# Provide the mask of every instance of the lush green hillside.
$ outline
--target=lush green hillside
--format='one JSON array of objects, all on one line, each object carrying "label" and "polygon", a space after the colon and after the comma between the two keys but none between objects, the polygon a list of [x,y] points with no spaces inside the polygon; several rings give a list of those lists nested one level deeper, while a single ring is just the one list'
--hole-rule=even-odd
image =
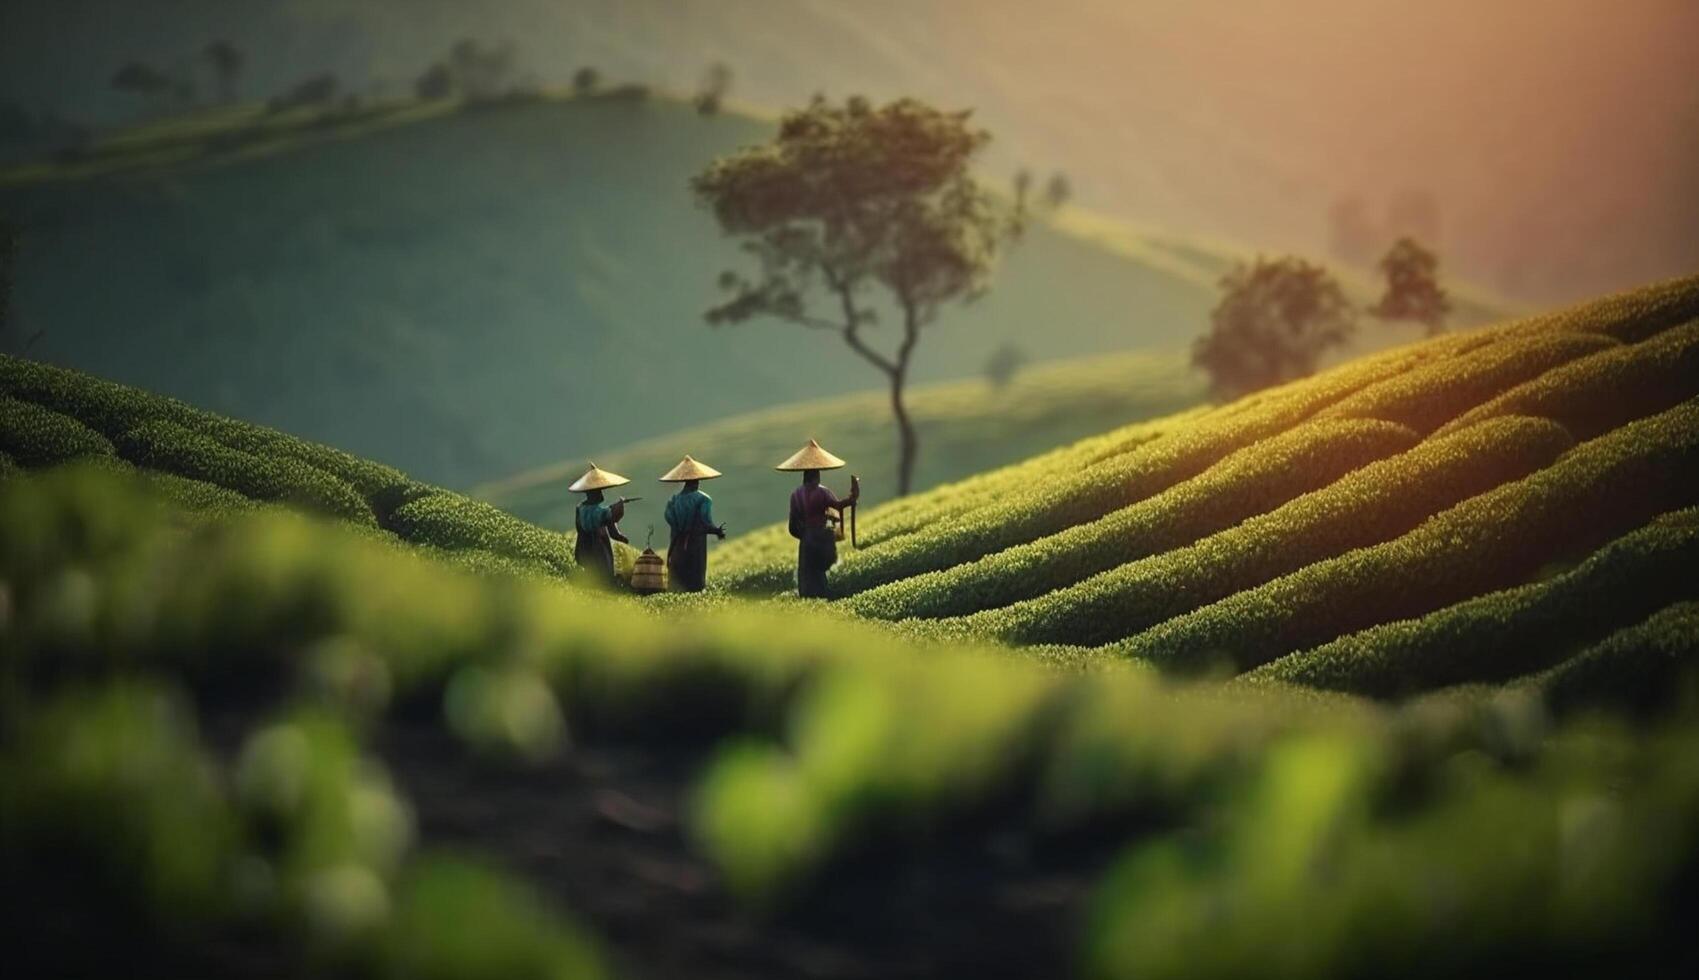
[{"label": "lush green hillside", "polygon": [[395,469],[281,433],[202,411],[177,401],[39,362],[0,355],[0,478],[13,471],[45,468],[76,460],[92,460],[109,469],[136,470],[177,505],[205,517],[223,517],[274,504],[332,516],[378,535],[451,556],[462,563],[493,570],[565,575],[573,569],[572,548],[567,537],[530,525],[492,506],[413,479]]},{"label": "lush green hillside", "polygon": [[[714,331],[702,324],[720,272],[740,257],[689,199],[686,180],[717,155],[768,137],[770,121],[730,112],[706,119],[673,99],[628,91],[591,99],[551,98],[494,105],[378,104],[329,112],[225,110],[118,134],[75,158],[0,172],[0,207],[24,225],[15,305],[26,335],[46,331],[30,354],[344,449],[437,482],[462,487],[752,410],[869,388],[879,379],[842,346],[803,331],[766,324]],[[917,382],[977,376],[989,352],[1010,341],[1044,359],[1183,345],[1202,328],[1227,251],[1074,216],[1058,226],[1039,222],[1003,266],[989,297],[945,315],[916,357]],[[1466,303],[1460,321],[1479,322],[1480,305]]]},{"label": "lush green hillside", "polygon": [[[1113,426],[1171,414],[1200,402],[1205,384],[1178,353],[1113,355],[1031,368],[1000,390],[981,380],[925,385],[910,394],[909,409],[918,429],[922,451],[914,479],[919,490],[998,467]],[[896,437],[886,394],[871,392],[769,409],[689,429],[623,448],[596,451],[590,456],[600,465],[633,478],[655,504],[635,507],[629,527],[657,524],[659,541],[665,539],[658,496],[671,491],[650,482],[690,453],[728,474],[707,488],[714,495],[716,520],[727,522],[735,535],[766,526],[783,513],[795,477],[774,472],[772,467],[811,436],[852,463],[851,469],[863,478],[865,498],[871,502],[892,496],[895,483]],[[585,460],[575,459],[476,488],[474,495],[534,523],[557,528],[569,528],[578,496],[564,489],[585,469]]]},{"label": "lush green hillside", "polygon": [[[1259,670],[1255,676],[1353,691],[1400,694],[1473,680],[1499,680],[1544,669],[1574,650],[1671,602],[1699,597],[1699,574],[1669,575],[1670,566],[1695,563],[1691,508],[1699,506],[1699,278],[1675,281],[1559,313],[1400,348],[1183,420],[1132,427],[862,514],[865,547],[846,553],[833,578],[849,609],[924,636],[1087,648],[1092,657],[1130,657],[1182,672]],[[770,592],[788,588],[795,546],[777,526],[729,543],[719,554],[715,580],[735,591]],[[1620,601],[1576,603],[1574,597],[1596,588]],[[1487,651],[1523,645],[1529,653],[1494,657]]]},{"label": "lush green hillside", "polygon": [[[1,925],[9,968],[37,973],[487,978],[542,977],[988,976],[1333,977],[1542,975],[1600,962],[1622,977],[1685,976],[1696,963],[1688,929],[1699,891],[1698,603],[1596,607],[1583,641],[1546,616],[1539,646],[1490,648],[1563,665],[1505,689],[1470,688],[1399,709],[1278,689],[1178,687],[1137,669],[1063,674],[993,651],[920,649],[820,609],[729,602],[657,617],[634,602],[450,569],[415,550],[274,510],[184,526],[150,494],[108,472],[62,472],[0,481],[0,682],[5,738],[0,740],[0,862],[14,903]],[[1511,623],[1541,601],[1521,593],[1505,618],[1464,611],[1435,637]],[[1584,714],[1628,708],[1612,722]]]}]

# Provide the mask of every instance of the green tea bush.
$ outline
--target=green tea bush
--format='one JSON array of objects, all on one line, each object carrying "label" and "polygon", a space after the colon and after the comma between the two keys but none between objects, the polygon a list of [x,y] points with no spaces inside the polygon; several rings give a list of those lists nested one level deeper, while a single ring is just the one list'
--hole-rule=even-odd
[{"label": "green tea bush", "polygon": [[1416,434],[1401,426],[1369,420],[1342,420],[1304,425],[1234,453],[1196,477],[1145,500],[1085,524],[947,570],[920,575],[863,592],[848,603],[854,612],[877,618],[942,617],[995,608],[1053,591],[1138,558],[1176,548],[1272,509],[1301,494],[1327,484],[1368,463],[1407,450],[1417,442]]},{"label": "green tea bush", "polygon": [[164,420],[211,438],[231,448],[253,455],[298,462],[340,478],[370,500],[409,481],[399,470],[276,431],[199,410],[174,399],[111,382],[72,370],[0,355],[0,391],[78,419],[115,441],[144,422]]},{"label": "green tea bush", "polygon": [[1453,684],[1502,681],[1549,667],[1616,627],[1631,624],[1680,599],[1699,596],[1699,577],[1691,573],[1699,564],[1699,511],[1689,509],[1667,516],[1610,543],[1575,568],[1546,580],[1472,599],[1417,619],[1386,624],[1274,661],[1244,676],[1244,683],[1283,682],[1380,697],[1400,697]]},{"label": "green tea bush", "polygon": [[[1689,873],[1699,802],[1699,773],[1690,760],[1699,743],[1688,729],[1637,745],[1618,732],[1584,731],[1559,738],[1524,772],[1462,756],[1446,762],[1443,776],[1451,786],[1414,813],[1388,805],[1389,759],[1377,746],[1330,736],[1285,743],[1271,751],[1229,806],[1219,829],[1188,841],[1162,837],[1130,848],[1099,893],[1087,931],[1085,975],[1096,978],[1417,977],[1474,975],[1484,967],[1516,976],[1561,975],[1581,964],[1606,964],[1615,975],[1659,976],[1690,954],[1682,929],[1671,930],[1671,898]],[[1623,764],[1623,750],[1632,751],[1636,764]]]},{"label": "green tea bush", "polygon": [[232,448],[256,455],[295,460],[337,477],[346,482],[371,503],[381,495],[412,483],[404,474],[395,469],[348,453],[269,429],[206,413],[189,427]]},{"label": "green tea bush", "polygon": [[1105,461],[1082,472],[1060,474],[1025,487],[997,502],[892,543],[889,547],[865,552],[849,552],[832,577],[834,592],[852,595],[877,585],[951,567],[1084,523],[1192,478],[1235,451],[1282,432],[1308,414],[1318,397],[1297,402],[1279,401],[1259,411],[1243,413],[1214,422],[1206,420],[1131,453]]},{"label": "green tea bush", "polygon": [[[1220,409],[1141,424],[954,485],[886,504],[861,516],[867,548],[841,552],[842,564],[834,573],[834,589],[850,594],[913,575],[943,569],[1095,518],[1190,478],[1235,450],[1280,433],[1367,386],[1424,364],[1456,356],[1481,342],[1471,335],[1449,335],[1370,357],[1282,387],[1258,393]],[[778,591],[794,586],[795,543],[781,526],[732,541],[719,552],[715,577],[719,587],[734,591]],[[1012,518],[1005,528],[998,519],[1007,513]]]},{"label": "green tea bush", "polygon": [[[126,682],[101,689],[73,692],[40,706],[10,705],[9,713],[24,707],[23,715],[10,717],[0,770],[6,790],[0,797],[0,848],[12,869],[29,866],[17,858],[57,845],[89,855],[100,872],[88,898],[128,890],[138,906],[191,922],[213,917],[227,898],[225,875],[239,841],[238,830],[221,795],[216,776],[198,748],[188,704],[154,685]],[[30,882],[8,877],[8,889],[27,906]]]},{"label": "green tea bush", "polygon": [[551,909],[527,887],[486,866],[460,857],[435,856],[423,859],[402,879],[394,918],[381,941],[383,976],[419,980],[511,980],[517,978],[592,980],[607,975],[594,943],[578,928]]},{"label": "green tea bush", "polygon": [[77,420],[31,403],[0,396],[0,449],[25,467],[33,467],[86,456],[111,456],[115,450],[109,441]]},{"label": "green tea bush", "polygon": [[1600,333],[1626,343],[1636,343],[1699,317],[1699,276],[1686,276],[1604,297],[1561,310],[1530,316],[1497,328],[1499,332],[1510,335],[1563,331]]},{"label": "green tea bush", "polygon": [[1699,503],[1699,399],[1576,446],[1550,468],[1458,504],[1400,538],[1324,561],[1166,622],[1123,643],[1123,651],[1173,669],[1200,669],[1224,663],[1243,670],[1367,627],[1424,614],[1462,600],[1521,583],[1546,564],[1585,553],[1664,512]]},{"label": "green tea bush", "polygon": [[295,459],[262,457],[231,448],[216,440],[169,421],[157,420],[136,426],[120,439],[122,456],[140,466],[166,471],[232,489],[257,500],[284,502],[374,527],[377,520],[363,499],[346,482]]},{"label": "green tea bush", "polygon": [[[1195,415],[1196,411],[1154,421],[1135,424],[1045,453],[1017,465],[998,469],[867,509],[859,518],[858,537],[861,548],[874,549],[939,521],[995,502],[999,497],[1054,472],[1085,467],[1113,446],[1134,447],[1152,441]],[[735,536],[717,548],[711,585],[735,591],[783,591],[793,586],[797,544],[782,523]]]},{"label": "green tea bush", "polygon": [[1317,562],[1394,538],[1456,502],[1521,478],[1551,463],[1572,444],[1555,423],[1518,417],[1495,420],[1443,439],[1430,440],[1405,453],[1367,466],[1324,488],[1192,545],[1133,562],[1036,599],[938,624],[944,630],[1025,643],[1105,644],[1128,637],[1166,620]]},{"label": "green tea bush", "polygon": [[20,469],[16,463],[10,455],[0,451],[0,481],[18,473]]},{"label": "green tea bush", "polygon": [[490,505],[453,494],[439,493],[417,499],[400,507],[391,516],[391,528],[403,538],[449,550],[476,549],[519,560],[540,562],[560,572],[567,572],[574,566],[573,547],[567,536],[530,525]]},{"label": "green tea bush", "polygon": [[183,424],[189,423],[195,411],[182,403],[77,372],[7,355],[0,355],[0,393],[31,402],[75,418],[110,439],[117,439],[137,424],[162,417]]},{"label": "green tea bush", "polygon": [[[1613,708],[1641,717],[1679,705],[1690,712],[1699,707],[1699,633],[1699,602],[1683,600],[1658,611],[1639,623],[1625,628],[1529,681],[1553,711],[1566,714],[1581,709]],[[1691,579],[1692,562],[1677,573]]]},{"label": "green tea bush", "polygon": [[1550,333],[1520,338],[1501,337],[1466,357],[1435,362],[1373,384],[1323,411],[1323,417],[1361,417],[1378,418],[1401,423],[1425,435],[1507,389],[1574,360],[1619,345],[1614,339],[1594,334]]},{"label": "green tea bush", "polygon": [[1699,394],[1699,320],[1664,331],[1637,344],[1606,349],[1556,368],[1532,380],[1516,386],[1440,427],[1439,435],[1487,418],[1509,414],[1534,415],[1553,419],[1565,425],[1578,439],[1588,439],[1639,418],[1662,411]]},{"label": "green tea bush", "polygon": [[230,488],[164,471],[137,471],[170,502],[191,512],[208,516],[227,516],[251,511],[260,506],[258,502]]}]

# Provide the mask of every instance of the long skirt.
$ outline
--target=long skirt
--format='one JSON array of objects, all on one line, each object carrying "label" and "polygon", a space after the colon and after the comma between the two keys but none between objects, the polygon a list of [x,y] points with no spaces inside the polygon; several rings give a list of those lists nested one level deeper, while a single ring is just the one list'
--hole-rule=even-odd
[{"label": "long skirt", "polygon": [[615,565],[611,540],[604,528],[593,532],[578,532],[575,550],[575,559],[578,567],[586,573],[585,577],[595,584],[610,586],[615,582]]},{"label": "long skirt", "polygon": [[799,543],[797,572],[799,595],[803,597],[828,598],[827,571],[838,560],[834,530],[829,527],[805,529]]},{"label": "long skirt", "polygon": [[673,533],[668,551],[669,586],[672,591],[698,592],[705,590],[708,550],[706,532],[697,531],[683,534]]}]

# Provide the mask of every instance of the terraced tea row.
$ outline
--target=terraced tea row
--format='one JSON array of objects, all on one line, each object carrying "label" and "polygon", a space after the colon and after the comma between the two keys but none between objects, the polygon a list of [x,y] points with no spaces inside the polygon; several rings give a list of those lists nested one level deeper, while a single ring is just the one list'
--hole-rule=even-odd
[{"label": "terraced tea row", "polygon": [[1352,631],[1434,611],[1450,604],[1521,583],[1551,562],[1572,561],[1663,513],[1699,503],[1699,399],[1576,446],[1549,468],[1466,500],[1399,538],[1319,563],[1160,624],[1118,645],[1124,653],[1177,669],[1206,669],[1223,663],[1244,671],[1293,651],[1320,645]]},{"label": "terraced tea row", "polygon": [[1429,441],[1404,454],[1370,464],[1325,487],[1192,545],[1135,561],[1038,598],[936,624],[938,632],[959,635],[984,635],[1018,643],[1065,643],[1094,646],[1122,640],[1167,620],[1354,549],[1389,541],[1457,502],[1533,473],[1555,460],[1573,444],[1561,427],[1546,421],[1515,417],[1485,423],[1451,437]]},{"label": "terraced tea row", "polygon": [[1493,683],[1543,671],[1614,630],[1627,627],[1669,605],[1699,596],[1699,509],[1688,508],[1664,516],[1609,543],[1580,564],[1544,580],[1474,598],[1415,619],[1387,623],[1275,661],[1244,675],[1243,683],[1281,682],[1383,697],[1399,697],[1456,684]]},{"label": "terraced tea row", "polygon": [[568,573],[572,567],[571,548],[564,536],[530,525],[486,504],[412,480],[397,470],[283,434],[205,412],[169,399],[36,362],[0,355],[0,453],[26,470],[79,459],[103,459],[113,466],[134,465],[153,475],[159,488],[192,511],[226,513],[247,508],[249,502],[291,505],[390,533],[412,544],[456,553],[474,565],[516,572]]},{"label": "terraced tea row", "polygon": [[1303,426],[1259,445],[1236,452],[1198,476],[1095,521],[943,571],[916,576],[858,594],[847,605],[857,613],[878,618],[941,617],[997,608],[1062,588],[1094,574],[1148,555],[1176,548],[1256,515],[1371,462],[1412,447],[1417,435],[1402,426],[1372,421],[1349,420]]}]

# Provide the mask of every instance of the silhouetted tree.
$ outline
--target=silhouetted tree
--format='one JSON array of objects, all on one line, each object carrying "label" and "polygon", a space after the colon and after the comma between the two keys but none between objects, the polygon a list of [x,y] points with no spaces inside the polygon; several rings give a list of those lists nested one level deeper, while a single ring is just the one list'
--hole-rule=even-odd
[{"label": "silhouetted tree", "polygon": [[155,100],[173,90],[174,83],[171,77],[164,72],[142,62],[131,62],[121,67],[112,78],[110,84],[116,90],[138,95],[148,100]]},{"label": "silhouetted tree", "polygon": [[220,38],[207,45],[202,54],[212,67],[218,86],[220,99],[228,104],[236,100],[237,84],[245,64],[245,54],[231,42]]},{"label": "silhouetted tree", "polygon": [[1071,199],[1073,191],[1071,182],[1067,176],[1060,172],[1054,172],[1046,183],[1044,198],[1046,205],[1053,210],[1061,207]]},{"label": "silhouetted tree", "polygon": [[1438,257],[1409,236],[1399,239],[1380,261],[1379,266],[1386,280],[1385,292],[1376,305],[1368,309],[1371,314],[1383,320],[1408,320],[1424,324],[1430,337],[1444,331],[1446,315],[1451,311],[1451,303],[1437,276]]},{"label": "silhouetted tree", "polygon": [[718,112],[725,96],[730,88],[733,78],[731,69],[722,62],[714,62],[705,72],[695,100],[697,111],[704,115],[711,115]]},{"label": "silhouetted tree", "polygon": [[511,84],[511,76],[517,60],[517,50],[511,42],[505,41],[487,48],[472,38],[463,38],[451,48],[448,63],[459,91],[469,100],[488,100],[504,95]]},{"label": "silhouetted tree", "polygon": [[438,100],[450,98],[455,94],[455,82],[453,70],[445,64],[439,62],[432,65],[423,72],[414,83],[415,95],[422,100]]},{"label": "silhouetted tree", "polygon": [[596,90],[600,81],[599,71],[593,67],[586,66],[578,69],[574,74],[573,83],[575,91],[581,94],[590,94]]},{"label": "silhouetted tree", "polygon": [[1259,257],[1250,267],[1240,263],[1220,280],[1222,296],[1211,315],[1211,331],[1194,341],[1192,363],[1209,374],[1216,397],[1229,398],[1309,375],[1326,349],[1344,343],[1355,330],[1354,314],[1341,286],[1325,268],[1291,257],[1269,260]]},{"label": "silhouetted tree", "polygon": [[1012,343],[1006,342],[994,350],[988,357],[984,365],[984,375],[993,388],[999,390],[1005,389],[1030,359],[1023,349]]},{"label": "silhouetted tree", "polygon": [[[735,324],[760,316],[834,334],[886,377],[899,436],[898,492],[909,491],[919,443],[903,399],[914,352],[922,334],[944,304],[977,296],[986,289],[998,249],[1008,232],[1008,216],[972,178],[969,165],[991,137],[969,123],[969,112],[946,112],[909,98],[878,107],[856,96],[839,106],[817,96],[806,108],[786,113],[773,140],[718,160],[691,181],[696,200],[713,211],[723,232],[738,239],[759,265],[753,276],[727,270],[719,279],[730,298],[706,314],[710,325]],[[866,331],[878,327],[868,294],[877,292],[894,304],[899,319],[893,346],[875,347]]]}]

